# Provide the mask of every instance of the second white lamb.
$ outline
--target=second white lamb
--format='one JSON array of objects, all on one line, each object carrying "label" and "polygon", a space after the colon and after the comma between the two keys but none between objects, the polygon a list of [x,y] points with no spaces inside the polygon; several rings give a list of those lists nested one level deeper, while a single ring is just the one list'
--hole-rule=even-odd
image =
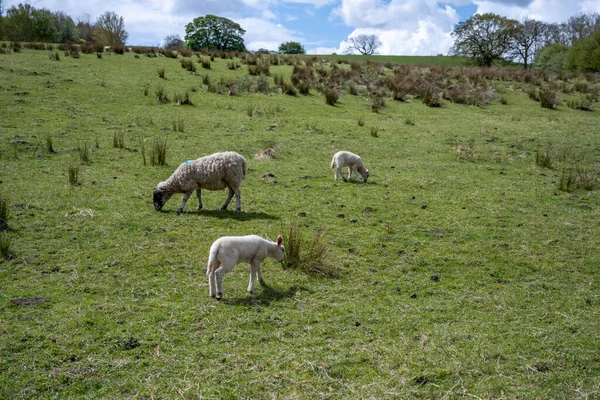
[{"label": "second white lamb", "polygon": [[[354,173],[357,181],[359,180],[359,172],[362,177],[364,182],[366,183],[369,176],[369,171],[365,167],[361,157],[353,153],[346,151],[339,151],[333,156],[330,168],[335,168],[334,178],[337,182],[338,174],[345,182],[351,178],[352,173]],[[343,174],[341,168],[346,166],[348,169],[348,178],[346,179]]]},{"label": "second white lamb", "polygon": [[223,293],[223,276],[234,268],[237,264],[245,262],[250,264],[250,279],[247,291],[252,294],[254,289],[254,283],[257,277],[261,285],[265,285],[261,270],[261,263],[267,258],[272,258],[283,263],[285,250],[282,244],[283,238],[279,235],[276,242],[264,239],[259,236],[253,235],[247,236],[227,236],[219,238],[211,245],[207,267],[207,272],[209,284],[209,292],[211,297],[216,297],[217,300],[221,300]]}]

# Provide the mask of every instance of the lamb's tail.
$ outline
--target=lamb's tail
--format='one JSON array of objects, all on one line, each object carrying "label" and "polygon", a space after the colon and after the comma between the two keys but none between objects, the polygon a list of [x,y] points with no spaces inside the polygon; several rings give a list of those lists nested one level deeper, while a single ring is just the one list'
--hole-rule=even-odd
[{"label": "lamb's tail", "polygon": [[332,159],[330,166],[330,168],[333,168],[334,167],[335,159],[335,155]]},{"label": "lamb's tail", "polygon": [[244,158],[242,161],[242,170],[243,174],[242,177],[245,178],[246,176],[247,170],[247,166],[246,161]]},{"label": "lamb's tail", "polygon": [[207,268],[206,275],[210,275],[211,270],[218,266],[217,257],[218,252],[220,246],[216,245],[218,246],[213,245],[210,249],[209,258],[207,264]]}]

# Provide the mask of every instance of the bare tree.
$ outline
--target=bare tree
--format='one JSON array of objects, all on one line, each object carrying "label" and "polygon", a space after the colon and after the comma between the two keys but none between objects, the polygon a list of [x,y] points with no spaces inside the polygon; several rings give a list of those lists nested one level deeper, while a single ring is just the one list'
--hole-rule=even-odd
[{"label": "bare tree", "polygon": [[350,47],[349,45],[348,52],[352,53],[356,51],[363,55],[371,55],[376,54],[377,50],[382,44],[377,35],[373,34],[370,35],[363,34],[350,38],[349,39]]},{"label": "bare tree", "polygon": [[513,38],[512,51],[512,56],[523,61],[524,69],[528,69],[530,60],[533,59],[535,52],[540,48],[545,26],[543,22],[535,20],[527,19],[518,25]]},{"label": "bare tree", "polygon": [[97,41],[106,45],[117,46],[125,44],[128,37],[128,33],[125,29],[124,18],[111,11],[106,11],[97,19],[96,26],[96,37]]},{"label": "bare tree", "polygon": [[568,44],[573,44],[577,41],[590,36],[596,31],[600,29],[600,14],[593,12],[588,13],[583,13],[570,17],[567,22],[563,24],[563,29],[567,36],[570,43]]},{"label": "bare tree", "polygon": [[176,50],[180,48],[184,47],[185,42],[181,39],[179,35],[175,34],[170,34],[172,35],[167,35],[164,40],[164,43],[163,48],[165,49],[172,50]]}]

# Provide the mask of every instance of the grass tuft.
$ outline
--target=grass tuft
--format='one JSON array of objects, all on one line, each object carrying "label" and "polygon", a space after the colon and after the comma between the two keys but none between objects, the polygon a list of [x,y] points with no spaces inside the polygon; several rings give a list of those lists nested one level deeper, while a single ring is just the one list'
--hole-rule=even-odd
[{"label": "grass tuft", "polygon": [[166,164],[167,137],[160,138],[156,137],[153,141],[149,156],[150,160],[150,164],[153,166],[162,166]]},{"label": "grass tuft", "polygon": [[80,169],[79,166],[74,165],[76,166],[70,166],[68,170],[68,176],[69,184],[73,186],[77,186],[81,185],[81,182],[79,178],[79,173]]},{"label": "grass tuft", "polygon": [[5,232],[1,232],[0,235],[0,255],[3,260],[9,260],[14,257],[11,247],[11,240],[7,233]]},{"label": "grass tuft", "polygon": [[8,201],[5,197],[0,194],[0,230],[6,230],[8,227]]},{"label": "grass tuft", "polygon": [[79,154],[80,161],[87,163],[90,161],[90,146],[88,141],[86,140],[81,143],[78,150]]}]

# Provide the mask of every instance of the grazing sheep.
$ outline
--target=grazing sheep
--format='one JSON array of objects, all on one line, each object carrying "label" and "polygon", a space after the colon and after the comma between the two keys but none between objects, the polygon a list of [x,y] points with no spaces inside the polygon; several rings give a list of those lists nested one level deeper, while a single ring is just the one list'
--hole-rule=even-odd
[{"label": "grazing sheep", "polygon": [[210,296],[220,300],[223,295],[223,285],[222,280],[224,275],[231,270],[239,263],[246,262],[250,264],[250,279],[247,291],[252,294],[256,277],[262,285],[266,285],[261,272],[261,263],[268,257],[272,258],[280,262],[284,260],[284,247],[282,244],[283,238],[278,236],[277,241],[273,242],[254,235],[247,236],[227,236],[219,238],[211,245],[207,267],[207,272],[209,284],[209,290]]},{"label": "grazing sheep", "polygon": [[196,160],[189,160],[180,165],[167,180],[158,184],[154,189],[153,200],[155,209],[159,211],[174,193],[184,193],[183,202],[177,211],[177,215],[182,212],[188,199],[195,189],[198,199],[198,210],[202,210],[201,189],[216,190],[229,189],[229,195],[221,209],[225,210],[235,193],[236,199],[236,212],[240,211],[241,207],[240,192],[240,186],[246,174],[246,159],[236,152],[223,152],[202,157]]},{"label": "grazing sheep", "polygon": [[344,181],[348,181],[344,178],[341,168],[344,167],[348,167],[348,176],[348,180],[351,178],[352,173],[354,173],[357,181],[359,180],[358,172],[360,173],[365,183],[366,183],[369,176],[369,171],[366,169],[360,156],[347,151],[339,151],[334,155],[331,163],[330,168],[336,167],[333,179],[337,181],[338,173]]}]

